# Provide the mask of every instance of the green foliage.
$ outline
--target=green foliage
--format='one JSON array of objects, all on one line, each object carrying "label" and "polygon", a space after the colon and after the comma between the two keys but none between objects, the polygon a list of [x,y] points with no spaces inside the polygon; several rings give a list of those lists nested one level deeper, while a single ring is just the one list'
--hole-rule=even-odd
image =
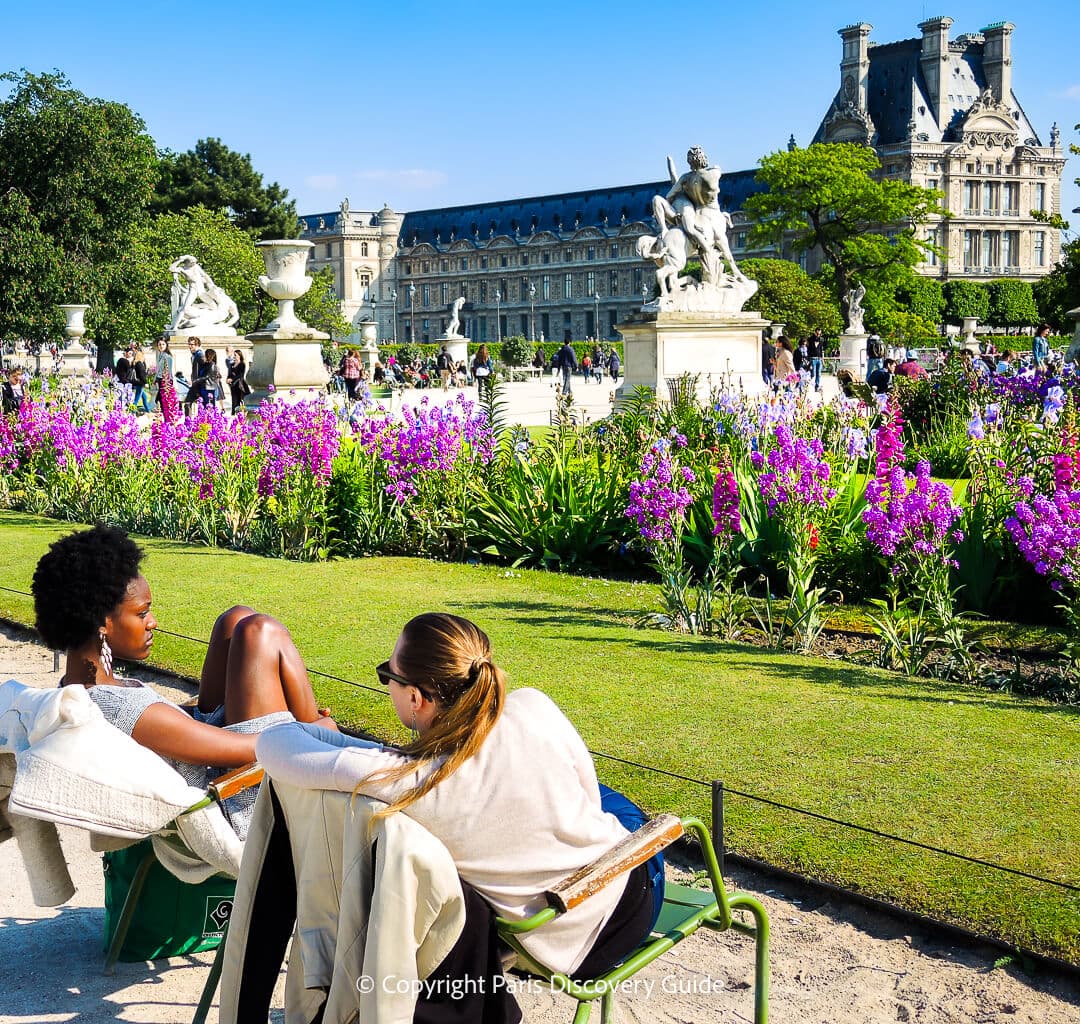
[{"label": "green foliage", "polygon": [[855,278],[868,286],[870,281],[897,266],[910,267],[923,260],[928,243],[917,235],[915,227],[939,212],[940,193],[892,179],[878,179],[880,164],[871,148],[855,144],[818,144],[769,154],[763,158],[756,179],[769,187],[747,199],[744,210],[757,221],[751,237],[751,245],[787,242],[795,253],[819,247],[835,270],[838,294],[846,304],[846,295]]},{"label": "green foliage", "polygon": [[989,314],[990,304],[989,292],[983,283],[954,279],[946,282],[943,288],[945,303],[945,318],[948,323],[959,326],[965,317],[974,317],[981,323],[985,323]]},{"label": "green foliage", "polygon": [[988,283],[989,301],[989,309],[987,321],[991,326],[1004,327],[1034,326],[1038,324],[1038,312],[1030,282],[1013,279],[998,279]]},{"label": "green foliage", "polygon": [[[424,347],[410,342],[406,342],[397,346],[396,351],[392,353],[395,357],[397,362],[401,364],[408,365],[412,363],[417,359],[428,354],[423,351]],[[431,346],[432,354],[436,346]]]},{"label": "green foliage", "polygon": [[171,279],[167,267],[181,255],[192,254],[212,278],[236,303],[240,318],[238,333],[247,333],[269,320],[256,280],[264,271],[263,260],[250,236],[231,224],[223,212],[199,206],[176,213],[165,213],[145,221],[134,233],[131,250],[125,261],[132,285],[130,300],[115,311],[121,337],[140,340],[148,339],[163,330],[169,320]]},{"label": "green foliage", "polygon": [[131,236],[152,191],[157,172],[157,153],[141,119],[124,104],[86,97],[60,73],[37,75],[25,72],[0,75],[0,81],[12,84],[11,94],[0,106],[0,253],[0,335],[16,335],[42,342],[58,338],[63,321],[56,303],[89,302],[88,325],[100,340],[116,340],[119,328],[113,312],[131,300],[134,287],[126,272]]},{"label": "green foliage", "polygon": [[1063,246],[1061,259],[1051,272],[1034,285],[1033,291],[1040,319],[1050,323],[1056,332],[1064,334],[1072,331],[1075,322],[1066,315],[1069,310],[1080,307],[1080,239],[1074,239]]},{"label": "green foliage", "polygon": [[530,362],[534,353],[533,343],[521,335],[503,338],[501,346],[499,359],[506,365],[512,367],[524,366]]},{"label": "green foliage", "polygon": [[317,330],[330,335],[330,340],[347,335],[351,329],[349,321],[342,315],[340,303],[335,292],[333,267],[324,267],[308,275],[312,278],[312,284],[307,293],[295,302],[295,310],[298,318]]},{"label": "green foliage", "polygon": [[284,188],[275,183],[264,186],[262,176],[253,168],[250,156],[231,151],[219,138],[198,140],[194,150],[178,154],[166,152],[161,157],[159,177],[151,206],[152,212],[179,212],[194,206],[226,211],[231,222],[255,239],[295,238],[298,228],[295,205]]},{"label": "green foliage", "polygon": [[789,334],[799,337],[819,328],[827,335],[837,335],[844,327],[837,304],[825,287],[817,281],[809,277],[801,267],[791,261],[779,259],[747,259],[739,264],[745,275],[759,282],[759,289],[753,300],[753,305],[765,318],[786,324]]},{"label": "green foliage", "polygon": [[940,281],[919,275],[912,274],[909,280],[900,286],[897,291],[897,301],[913,315],[928,323],[935,325],[939,323],[945,308],[944,290]]},{"label": "green foliage", "polygon": [[599,451],[586,454],[580,434],[560,430],[527,459],[519,457],[521,438],[500,447],[497,462],[489,467],[472,498],[472,545],[515,566],[555,567],[605,564],[627,533],[625,515],[628,488],[620,471],[620,460]]}]

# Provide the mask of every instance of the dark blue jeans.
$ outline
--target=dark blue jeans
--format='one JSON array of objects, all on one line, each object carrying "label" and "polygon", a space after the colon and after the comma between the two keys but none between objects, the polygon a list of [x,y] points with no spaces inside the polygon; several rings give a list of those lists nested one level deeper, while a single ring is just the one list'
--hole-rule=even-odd
[{"label": "dark blue jeans", "polygon": [[[644,812],[624,795],[600,783],[601,805],[605,812],[613,814],[628,831],[633,832],[646,823],[648,819]],[[657,853],[646,862],[653,887],[654,897],[654,912],[652,924],[655,925],[663,906],[665,886],[664,858],[662,853]]]}]

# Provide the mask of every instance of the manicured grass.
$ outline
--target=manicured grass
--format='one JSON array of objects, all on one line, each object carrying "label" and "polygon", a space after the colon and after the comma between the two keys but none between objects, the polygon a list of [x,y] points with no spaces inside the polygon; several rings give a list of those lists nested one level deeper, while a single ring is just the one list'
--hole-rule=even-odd
[{"label": "manicured grass", "polygon": [[[364,725],[390,738],[404,735],[371,668],[386,657],[403,622],[423,609],[449,610],[475,619],[488,633],[513,686],[534,685],[548,692],[575,722],[592,749],[749,792],[1069,883],[1080,884],[1080,720],[1075,709],[746,647],[633,628],[631,624],[656,599],[653,586],[543,573],[389,558],[302,564],[148,539],[146,568],[162,628],[205,638],[217,613],[231,603],[245,602],[277,615],[289,626],[310,667],[372,686],[371,691],[315,678],[316,690],[344,722]],[[917,850],[730,795],[727,801],[727,842],[730,847],[1038,950],[1080,963],[1080,895]],[[709,814],[709,788],[598,759],[600,776],[654,811]],[[72,529],[70,524],[0,513],[0,585],[27,591],[35,562],[50,541]],[[197,676],[203,650],[198,645],[158,635],[154,663]],[[0,615],[32,623],[30,599],[0,590]],[[521,771],[542,771],[523,751]]]}]

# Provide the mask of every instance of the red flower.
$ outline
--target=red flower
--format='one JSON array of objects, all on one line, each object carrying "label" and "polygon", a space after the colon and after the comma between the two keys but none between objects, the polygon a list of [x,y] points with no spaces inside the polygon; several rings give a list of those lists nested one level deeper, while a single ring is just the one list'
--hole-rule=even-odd
[{"label": "red flower", "polygon": [[810,523],[808,528],[809,536],[809,545],[811,550],[816,550],[819,543],[819,534],[815,524]]}]

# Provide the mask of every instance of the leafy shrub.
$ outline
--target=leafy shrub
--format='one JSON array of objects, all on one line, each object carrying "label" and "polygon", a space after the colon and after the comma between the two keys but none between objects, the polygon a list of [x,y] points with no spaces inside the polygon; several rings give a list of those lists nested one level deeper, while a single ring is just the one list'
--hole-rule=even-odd
[{"label": "leafy shrub", "polygon": [[523,366],[530,362],[534,352],[532,343],[523,336],[518,335],[504,339],[501,344],[500,359],[505,365],[513,367]]}]

